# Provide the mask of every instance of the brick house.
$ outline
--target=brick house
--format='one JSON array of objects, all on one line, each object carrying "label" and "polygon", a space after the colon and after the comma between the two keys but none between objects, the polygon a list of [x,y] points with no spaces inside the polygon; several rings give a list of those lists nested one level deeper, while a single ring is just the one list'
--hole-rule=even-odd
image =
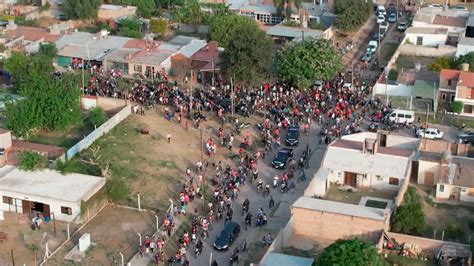
[{"label": "brick house", "polygon": [[474,116],[474,73],[465,71],[457,70],[444,69],[440,71],[439,92],[439,102],[450,103],[454,101],[459,101],[463,102],[464,106],[461,115],[470,116]]}]

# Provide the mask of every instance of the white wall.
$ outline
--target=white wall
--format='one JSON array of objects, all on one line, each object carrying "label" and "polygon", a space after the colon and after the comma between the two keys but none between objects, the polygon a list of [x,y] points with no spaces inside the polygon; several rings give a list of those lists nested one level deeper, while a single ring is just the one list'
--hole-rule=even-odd
[{"label": "white wall", "polygon": [[397,85],[393,85],[389,84],[385,85],[385,83],[376,83],[373,88],[373,95],[377,95],[378,94],[383,95],[387,94],[390,96],[400,96],[411,97],[412,93],[412,86],[402,85],[401,84]]},{"label": "white wall", "polygon": [[434,47],[439,45],[443,45],[446,43],[447,39],[447,35],[439,34],[425,34],[417,33],[419,34],[413,33],[407,33],[404,39],[405,40],[409,40],[413,44],[417,44],[417,40],[419,36],[423,38],[421,46],[427,46]]},{"label": "white wall", "polygon": [[[443,199],[449,199],[449,197],[451,193],[452,185],[447,184],[443,183],[438,183],[436,186],[436,198]],[[442,191],[440,191],[440,186],[444,186],[444,190]]]},{"label": "white wall", "polygon": [[[52,213],[54,212],[55,219],[59,221],[72,222],[76,217],[80,215],[80,202],[74,202],[60,201],[53,199],[45,198],[34,196],[5,191],[0,191],[0,199],[2,199],[0,202],[0,209],[4,211],[10,211],[15,212],[15,209],[10,208],[13,206],[3,203],[3,196],[11,197],[15,199],[31,201],[46,204],[50,205],[50,212]],[[61,207],[70,207],[72,211],[71,215],[61,213]],[[22,213],[21,205],[19,207],[17,213]]]},{"label": "white wall", "polygon": [[[474,202],[474,196],[469,196],[468,193],[469,188],[462,188],[461,190],[460,197],[460,201],[467,202]],[[472,191],[472,188],[471,189]]]},{"label": "white wall", "polygon": [[[372,174],[367,174],[365,178],[362,174],[357,175],[357,186],[360,188],[366,187],[370,187],[374,189],[385,190],[394,190],[398,191],[400,187],[404,182],[404,178],[399,178],[399,182],[398,185],[393,185],[389,184],[389,175],[381,175],[378,177]],[[344,184],[344,171],[338,170],[332,170],[330,172],[328,180],[333,183]]]},{"label": "white wall", "polygon": [[422,27],[433,28],[437,28],[448,29],[448,33],[461,33],[465,32],[465,27],[456,27],[441,25],[434,24],[418,21],[413,21],[412,23],[412,27]]},{"label": "white wall", "polygon": [[466,45],[464,45],[458,44],[457,47],[456,55],[454,56],[458,57],[474,51],[474,46]]},{"label": "white wall", "polygon": [[434,184],[436,184],[437,183],[439,179],[440,163],[438,162],[427,161],[420,159],[419,162],[418,174],[418,178],[417,183],[420,184],[424,184],[425,180],[424,180],[426,171],[427,172],[433,172],[434,174]]},{"label": "white wall", "polygon": [[310,182],[304,193],[305,198],[306,197],[311,197],[315,196],[322,197],[326,196],[327,191],[329,187],[329,178],[330,172],[331,171],[326,168],[320,167],[313,177]]}]

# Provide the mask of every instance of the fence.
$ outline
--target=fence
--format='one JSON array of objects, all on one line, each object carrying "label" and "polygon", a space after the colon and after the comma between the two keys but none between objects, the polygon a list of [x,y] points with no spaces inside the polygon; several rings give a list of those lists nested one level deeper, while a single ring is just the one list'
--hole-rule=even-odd
[{"label": "fence", "polygon": [[400,46],[400,54],[407,55],[415,56],[434,57],[443,57],[441,56],[453,57],[456,53],[457,48],[453,46],[444,45],[437,47],[428,47],[410,44],[404,44]]},{"label": "fence", "polygon": [[70,159],[76,155],[76,154],[92,145],[93,142],[103,135],[108,132],[112,129],[131,114],[131,106],[126,106],[120,111],[99,127],[97,128],[87,136],[72,147],[66,152],[66,159]]}]

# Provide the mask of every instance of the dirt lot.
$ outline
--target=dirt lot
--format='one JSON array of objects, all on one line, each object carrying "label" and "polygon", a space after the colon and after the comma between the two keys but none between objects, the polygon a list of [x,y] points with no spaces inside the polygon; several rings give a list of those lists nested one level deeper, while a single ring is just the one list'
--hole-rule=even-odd
[{"label": "dirt lot", "polygon": [[95,243],[86,253],[86,259],[79,265],[103,265],[107,262],[113,262],[114,260],[120,263],[120,257],[119,252],[123,253],[125,261],[128,261],[137,251],[139,244],[139,240],[138,233],[142,234],[142,238],[147,235],[151,236],[155,228],[155,219],[154,214],[147,212],[140,212],[133,210],[122,208],[109,206],[104,209],[89,223],[78,233],[73,236],[71,241],[48,261],[45,265],[75,265],[73,262],[65,261],[64,257],[78,242],[78,240],[83,233],[90,233],[91,237],[91,242]]},{"label": "dirt lot", "polygon": [[359,189],[356,191],[351,192],[340,190],[336,185],[331,185],[327,195],[326,200],[336,201],[345,203],[354,204],[358,205],[360,201],[363,196],[380,198],[394,200],[395,196],[397,195],[397,191],[379,191],[369,188]]},{"label": "dirt lot", "polygon": [[[36,262],[42,261],[44,255],[46,242],[48,242],[49,249],[53,250],[63,242],[67,238],[66,229],[66,223],[60,222],[56,222],[56,236],[54,236],[54,229],[53,222],[43,223],[40,230],[33,231],[30,227],[31,221],[26,215],[7,212],[9,213],[5,213],[5,220],[0,223],[0,232],[8,234],[8,240],[0,243],[0,265],[12,265],[11,250],[13,250],[13,253],[15,265],[35,265],[35,249],[36,251]],[[72,232],[78,228],[78,225],[70,224],[70,231]]]}]

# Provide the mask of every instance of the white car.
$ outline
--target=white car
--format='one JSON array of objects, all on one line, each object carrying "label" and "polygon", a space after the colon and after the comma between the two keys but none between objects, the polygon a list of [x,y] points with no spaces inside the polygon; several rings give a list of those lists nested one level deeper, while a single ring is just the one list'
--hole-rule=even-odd
[{"label": "white car", "polygon": [[444,133],[439,130],[435,128],[428,128],[426,129],[419,129],[417,132],[417,136],[422,138],[433,139],[442,139],[444,134]]},{"label": "white car", "polygon": [[372,55],[376,51],[378,46],[378,42],[374,40],[370,40],[372,41],[369,41],[367,48],[367,53],[372,53]]},{"label": "white car", "polygon": [[377,20],[377,24],[380,24],[385,21],[385,16],[381,15],[378,15]]}]

